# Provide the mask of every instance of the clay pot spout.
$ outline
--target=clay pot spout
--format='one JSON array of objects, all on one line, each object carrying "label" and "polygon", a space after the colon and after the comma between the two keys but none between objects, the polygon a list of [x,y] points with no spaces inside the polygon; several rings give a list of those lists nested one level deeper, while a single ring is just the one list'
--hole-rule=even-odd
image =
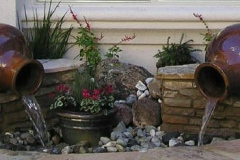
[{"label": "clay pot spout", "polygon": [[26,41],[22,33],[16,28],[12,26],[5,24],[0,24],[0,86],[1,90],[12,89],[16,93],[20,95],[31,94],[35,93],[40,86],[43,78],[44,70],[42,64],[36,60],[32,60]]},{"label": "clay pot spout", "polygon": [[195,82],[200,91],[205,97],[218,99],[219,101],[223,101],[227,96],[236,94],[240,95],[240,24],[235,24],[230,26],[229,26],[224,29],[218,33],[216,37],[210,42],[206,51],[206,55],[205,59],[206,63],[203,63],[198,66],[195,72]]}]

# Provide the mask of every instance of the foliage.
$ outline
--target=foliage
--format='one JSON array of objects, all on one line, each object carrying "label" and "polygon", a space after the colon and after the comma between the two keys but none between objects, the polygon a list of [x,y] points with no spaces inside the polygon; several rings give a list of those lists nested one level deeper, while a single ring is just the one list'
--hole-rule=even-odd
[{"label": "foliage", "polygon": [[55,92],[50,94],[51,97],[54,98],[54,102],[50,107],[50,109],[63,108],[73,107],[77,108],[77,111],[81,111],[93,114],[98,113],[102,111],[105,115],[107,115],[109,110],[113,108],[114,98],[115,97],[111,94],[113,93],[113,89],[111,85],[107,85],[103,87],[98,87],[94,80],[95,79],[92,79],[88,73],[81,73],[83,74],[76,73],[75,80],[71,86],[69,88],[66,84],[62,84],[58,85],[55,89]]},{"label": "foliage", "polygon": [[[66,84],[60,84],[61,87],[57,86],[56,91],[49,95],[54,98],[54,102],[51,106],[50,109],[62,108],[67,109],[74,109],[74,111],[80,111],[89,113],[94,114],[102,112],[106,115],[111,108],[112,110],[114,101],[113,88],[112,86],[104,83],[98,83],[95,76],[97,67],[102,61],[102,58],[96,42],[100,41],[103,37],[102,33],[99,39],[95,36],[91,29],[90,23],[89,23],[84,16],[84,27],[77,18],[70,7],[70,12],[74,20],[79,24],[77,37],[75,37],[76,41],[76,44],[80,47],[80,51],[77,57],[80,57],[80,60],[85,60],[85,66],[84,70],[80,72],[78,71],[76,72],[75,77],[73,83],[69,84],[69,88]],[[118,53],[122,51],[118,45],[124,42],[129,41],[135,38],[135,34],[132,36],[126,36],[118,43],[113,45],[108,51],[105,55],[105,57],[112,58],[117,58],[119,57]],[[59,88],[63,88],[59,92]]]},{"label": "foliage", "polygon": [[54,14],[59,6],[60,2],[52,9],[52,1],[50,1],[49,6],[49,8],[46,7],[47,5],[45,0],[44,7],[44,15],[42,19],[38,17],[38,12],[37,10],[33,11],[33,26],[31,26],[32,22],[28,19],[27,13],[25,8],[25,18],[26,22],[25,22],[28,27],[33,27],[28,30],[24,31],[25,36],[29,43],[30,48],[33,54],[33,58],[36,59],[53,59],[62,58],[63,54],[70,48],[68,45],[68,40],[70,36],[71,32],[73,28],[72,26],[66,29],[63,29],[63,23],[65,22],[64,18],[65,18],[67,12],[65,12],[63,16],[59,19],[55,21],[52,18]]},{"label": "foliage", "polygon": [[[71,12],[73,18],[79,25],[78,30],[78,34],[75,38],[76,40],[76,44],[80,47],[80,51],[79,54],[75,58],[80,57],[80,61],[81,60],[85,59],[86,63],[86,68],[92,77],[93,76],[94,76],[96,72],[97,67],[102,60],[101,54],[99,49],[98,48],[98,43],[104,36],[103,37],[102,33],[100,37],[96,37],[91,29],[91,26],[88,20],[84,17],[84,24],[81,23],[76,14],[75,15],[73,11],[70,7],[70,14]],[[128,36],[126,35],[123,39],[122,37],[121,41],[109,48],[107,52],[104,56],[110,58],[119,58],[118,54],[122,51],[119,46],[122,42],[126,42],[132,40],[136,37],[135,34],[132,36]]]},{"label": "foliage", "polygon": [[205,41],[204,44],[206,45],[205,49],[206,51],[206,48],[209,43],[215,36],[215,35],[209,28],[209,27],[203,18],[201,14],[199,14],[193,13],[193,15],[201,21],[205,27],[207,31],[206,33],[201,33],[202,36],[203,34],[203,40]]},{"label": "foliage", "polygon": [[157,69],[158,68],[166,66],[181,65],[185,64],[196,63],[197,61],[193,56],[192,58],[191,53],[195,51],[200,51],[196,49],[192,49],[191,45],[189,43],[194,41],[191,39],[183,43],[182,41],[184,36],[184,34],[182,34],[179,44],[173,43],[169,44],[170,37],[168,37],[167,41],[167,45],[162,47],[162,51],[158,50],[158,53],[153,57],[158,58],[158,60],[156,64]]}]

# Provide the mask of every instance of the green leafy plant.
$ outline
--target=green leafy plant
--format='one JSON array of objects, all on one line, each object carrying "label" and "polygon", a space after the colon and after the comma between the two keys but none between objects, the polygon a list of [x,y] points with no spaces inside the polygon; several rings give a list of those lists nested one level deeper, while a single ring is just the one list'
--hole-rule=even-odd
[{"label": "green leafy plant", "polygon": [[[113,104],[115,99],[113,93],[113,87],[105,82],[100,83],[96,81],[96,77],[95,76],[97,67],[102,61],[101,53],[98,48],[98,43],[103,37],[102,33],[99,38],[95,37],[95,36],[91,29],[90,24],[84,16],[84,25],[80,23],[76,16],[70,7],[70,12],[74,20],[79,24],[77,37],[75,37],[76,41],[76,44],[80,47],[80,51],[76,58],[78,57],[82,60],[85,60],[85,64],[84,68],[81,72],[77,71],[75,75],[74,81],[67,88],[67,84],[60,84],[61,87],[57,86],[56,90],[49,95],[54,98],[54,101],[50,108],[50,109],[63,108],[65,109],[80,112],[78,111],[94,114],[102,112],[106,115],[108,114],[108,111],[112,109],[114,105]],[[135,34],[132,36],[125,36],[121,41],[109,48],[107,52],[104,56],[108,58],[119,58],[119,54],[122,50],[118,45],[124,42],[129,41],[135,38]],[[59,88],[65,88],[60,90]],[[61,91],[64,90],[64,92]]]},{"label": "green leafy plant", "polygon": [[32,51],[34,60],[35,59],[53,59],[62,58],[62,57],[71,46],[68,45],[68,40],[71,34],[71,32],[73,28],[72,26],[66,29],[63,28],[63,24],[65,21],[64,19],[68,11],[64,13],[64,14],[61,18],[57,20],[53,20],[53,16],[59,6],[60,2],[52,9],[52,1],[50,1],[48,9],[47,7],[46,0],[44,3],[44,13],[43,18],[39,18],[37,10],[33,10],[33,21],[28,19],[28,14],[25,8],[25,20],[26,26],[30,27],[29,31],[28,29],[23,31],[25,36],[29,43],[30,49]]},{"label": "green leafy plant", "polygon": [[[101,33],[100,37],[96,37],[94,33],[91,29],[91,26],[88,20],[84,17],[84,23],[82,24],[79,19],[78,20],[76,13],[75,15],[73,11],[70,7],[70,14],[71,12],[73,18],[79,25],[78,30],[78,34],[79,35],[75,36],[76,42],[76,43],[80,48],[79,54],[75,58],[80,57],[80,61],[85,59],[86,63],[86,69],[90,74],[90,75],[94,77],[97,67],[102,61],[102,57],[99,49],[98,48],[98,42],[105,37]],[[104,56],[108,58],[119,58],[119,54],[122,50],[119,46],[121,43],[126,42],[132,40],[136,37],[135,34],[131,36],[129,36],[125,35],[125,37],[121,39],[121,41],[109,48],[107,52]]]},{"label": "green leafy plant", "polygon": [[54,98],[54,101],[50,107],[50,109],[55,109],[59,108],[71,110],[80,112],[80,111],[88,113],[95,114],[101,112],[102,112],[106,115],[107,115],[109,110],[113,108],[114,98],[113,94],[113,89],[111,85],[106,85],[103,87],[99,87],[95,81],[91,77],[87,72],[80,74],[77,72],[75,75],[75,79],[72,84],[68,86],[65,84],[61,84],[56,87],[54,92],[50,94],[50,97]]},{"label": "green leafy plant", "polygon": [[153,56],[156,58],[158,58],[158,60],[156,64],[157,69],[158,68],[166,66],[180,65],[194,63],[199,62],[195,58],[191,56],[191,53],[195,51],[201,51],[197,49],[192,49],[191,45],[189,43],[194,41],[191,39],[185,42],[181,42],[183,41],[184,34],[182,34],[179,44],[173,43],[169,44],[170,37],[168,37],[167,41],[167,45],[162,47],[162,51],[158,50],[158,53]]}]

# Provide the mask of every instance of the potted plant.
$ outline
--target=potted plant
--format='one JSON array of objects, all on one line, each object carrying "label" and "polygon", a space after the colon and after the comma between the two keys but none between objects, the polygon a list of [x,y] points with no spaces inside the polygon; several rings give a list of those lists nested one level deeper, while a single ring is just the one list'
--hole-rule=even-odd
[{"label": "potted plant", "polygon": [[163,46],[162,51],[158,49],[158,53],[153,57],[158,58],[158,60],[156,64],[157,69],[158,68],[166,66],[181,65],[185,64],[189,64],[198,62],[198,60],[194,58],[194,57],[190,54],[196,51],[201,51],[197,49],[192,49],[192,46],[188,43],[194,41],[191,39],[185,42],[181,42],[183,41],[184,34],[182,34],[179,44],[173,43],[169,44],[170,37],[168,37],[166,46]]},{"label": "potted plant", "polygon": [[[35,59],[55,59],[62,58],[63,56],[71,46],[69,46],[68,41],[72,31],[73,27],[71,26],[68,28],[63,28],[63,25],[65,21],[65,17],[68,12],[68,11],[63,14],[59,19],[53,19],[54,14],[59,6],[60,2],[58,2],[56,6],[52,9],[52,0],[48,4],[44,1],[44,9],[43,18],[39,18],[37,10],[33,11],[33,21],[28,19],[28,14],[25,9],[25,21],[23,22],[29,29],[25,30],[27,29],[22,30],[29,44],[29,47],[33,55],[31,56]],[[48,9],[47,5],[49,5]]]},{"label": "potted plant", "polygon": [[[74,144],[80,141],[85,140],[89,142],[92,146],[96,146],[101,136],[109,136],[112,129],[116,124],[115,116],[117,112],[117,108],[114,107],[114,102],[115,98],[112,86],[106,83],[100,82],[96,79],[96,71],[97,67],[101,62],[102,60],[100,52],[97,46],[97,42],[104,37],[96,38],[91,30],[89,22],[84,18],[85,25],[83,26],[80,22],[76,17],[72,10],[70,10],[74,19],[79,23],[78,34],[75,38],[76,40],[76,44],[80,47],[80,51],[78,57],[80,57],[80,60],[85,60],[84,66],[82,70],[76,72],[74,80],[71,84],[61,84],[55,88],[57,89],[50,96],[54,98],[54,101],[50,108],[51,109],[58,109],[57,115],[59,116],[60,121],[60,125],[62,132],[63,138],[65,142],[70,144]],[[121,50],[117,45],[113,45],[106,54],[107,57],[115,57]],[[135,34],[133,37],[127,36],[123,39],[122,39],[120,43],[135,38]]]},{"label": "potted plant", "polygon": [[89,142],[92,146],[96,146],[101,136],[109,136],[112,129],[116,124],[115,117],[117,110],[113,105],[114,101],[113,91],[111,85],[102,86],[98,86],[87,72],[83,73],[76,73],[75,77],[75,81],[71,84],[61,84],[57,86],[54,93],[52,93],[52,97],[54,97],[54,102],[49,109],[58,109],[57,114],[60,120],[60,125],[62,132],[64,142],[71,144],[76,144],[77,142],[85,140]]}]

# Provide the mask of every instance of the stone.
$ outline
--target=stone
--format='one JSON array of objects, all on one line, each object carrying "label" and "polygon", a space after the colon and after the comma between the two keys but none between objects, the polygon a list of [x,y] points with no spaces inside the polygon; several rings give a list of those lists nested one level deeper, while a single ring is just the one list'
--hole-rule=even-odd
[{"label": "stone", "polygon": [[106,144],[102,146],[104,147],[115,147],[117,143],[116,141],[111,141]]},{"label": "stone", "polygon": [[152,98],[157,99],[162,98],[162,87],[161,80],[155,79],[154,80],[150,82],[147,86],[150,94]]},{"label": "stone", "polygon": [[143,148],[142,147],[138,145],[135,145],[129,148],[131,149],[129,150],[134,151],[139,151]]},{"label": "stone", "polygon": [[110,140],[108,137],[100,137],[100,141],[104,144],[106,144],[111,141]]},{"label": "stone", "polygon": [[128,143],[127,139],[120,138],[116,140],[118,141],[116,143],[124,147],[128,146],[127,145],[127,141]]},{"label": "stone", "polygon": [[145,80],[146,85],[147,85],[155,79],[151,77],[146,79]]},{"label": "stone", "polygon": [[136,95],[132,94],[130,94],[126,99],[126,104],[131,107],[137,99]]},{"label": "stone", "polygon": [[67,147],[64,147],[61,151],[62,154],[66,154],[73,153],[73,147],[69,146],[65,146]]},{"label": "stone", "polygon": [[156,134],[156,131],[153,129],[150,130],[150,134],[153,138]]},{"label": "stone", "polygon": [[87,153],[88,153],[88,149],[84,147],[80,147],[78,153],[82,154]]},{"label": "stone", "polygon": [[123,132],[123,134],[126,138],[130,139],[134,138],[133,137],[132,133],[128,132]]},{"label": "stone", "polygon": [[114,90],[114,92],[117,96],[117,99],[126,99],[126,98],[129,94],[133,94],[136,95],[136,90],[135,85],[140,81],[144,82],[146,78],[154,76],[144,68],[140,66],[134,65],[133,64],[121,63],[118,59],[110,58],[105,58],[98,66],[96,75],[99,82],[107,83],[112,85]]},{"label": "stone", "polygon": [[142,81],[138,81],[138,82],[135,87],[139,90],[141,91],[145,91],[147,88],[147,87]]},{"label": "stone", "polygon": [[169,147],[173,147],[182,143],[183,142],[175,138],[173,138],[169,140]]},{"label": "stone", "polygon": [[111,140],[114,141],[123,136],[123,134],[122,133],[117,131],[113,131],[112,133],[111,131]]},{"label": "stone", "polygon": [[16,138],[10,138],[9,143],[14,144],[12,145],[17,145],[18,142]]},{"label": "stone", "polygon": [[146,133],[150,133],[151,130],[156,130],[156,127],[151,125],[147,125],[146,127],[145,125],[145,129]]},{"label": "stone", "polygon": [[157,137],[156,136],[152,138],[151,141],[154,145],[156,147],[160,147],[161,145],[161,140]]},{"label": "stone", "polygon": [[112,146],[109,146],[106,148],[108,152],[117,152],[118,149],[117,148]]},{"label": "stone", "polygon": [[35,144],[36,140],[35,139],[32,135],[28,135],[30,136],[26,137],[26,142],[31,145]]},{"label": "stone", "polygon": [[145,90],[144,92],[146,96],[149,96],[150,94],[148,90]]},{"label": "stone", "polygon": [[156,136],[160,138],[161,140],[162,138],[166,133],[163,131],[158,131],[154,134],[156,134]]},{"label": "stone", "polygon": [[188,140],[190,141],[186,141],[185,144],[189,146],[195,146],[195,142],[192,140]]},{"label": "stone", "polygon": [[132,124],[133,120],[133,116],[131,107],[127,106],[129,105],[124,104],[120,104],[118,107],[118,111],[116,116],[118,121],[121,122],[122,122],[126,125],[128,125]]},{"label": "stone", "polygon": [[178,132],[168,132],[170,133],[166,133],[166,134],[162,136],[162,140],[164,144],[169,144],[169,140],[173,138],[176,138],[180,136],[180,133]]},{"label": "stone", "polygon": [[117,144],[116,147],[118,152],[125,152],[125,148],[121,145]]},{"label": "stone", "polygon": [[162,122],[161,117],[160,104],[157,102],[151,99],[147,98],[142,98],[144,99],[137,100],[134,104],[132,108],[133,116],[133,123],[137,126],[141,128],[143,128],[147,125],[159,126]]},{"label": "stone", "polygon": [[136,95],[137,93],[137,97],[139,97],[145,92],[143,92],[139,90],[138,89]]},{"label": "stone", "polygon": [[120,123],[119,121],[119,123],[113,130],[113,131],[118,132],[124,132],[126,130],[126,126],[122,120]]},{"label": "stone", "polygon": [[142,99],[148,96],[147,95],[145,92],[141,94],[138,98],[138,99]]},{"label": "stone", "polygon": [[144,137],[145,135],[143,132],[141,128],[137,129],[137,136],[140,137]]},{"label": "stone", "polygon": [[102,153],[107,152],[107,149],[102,147],[96,147],[94,148],[93,149],[93,153]]}]

